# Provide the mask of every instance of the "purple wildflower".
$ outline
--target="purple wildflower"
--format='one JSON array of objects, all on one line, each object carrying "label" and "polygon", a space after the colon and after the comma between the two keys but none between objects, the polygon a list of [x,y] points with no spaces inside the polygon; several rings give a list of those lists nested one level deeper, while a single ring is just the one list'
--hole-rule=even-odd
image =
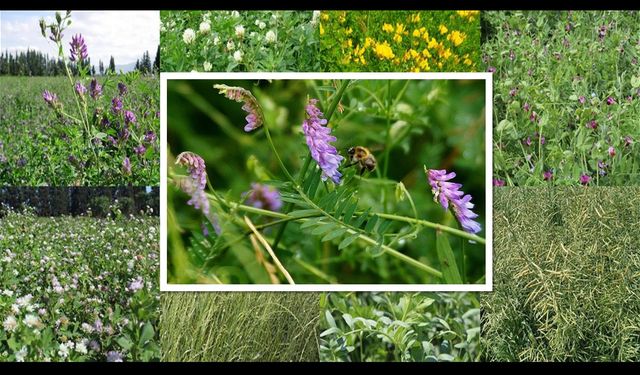
[{"label": "purple wildflower", "polygon": [[20,157],[17,161],[17,163],[16,163],[18,167],[24,167],[27,163],[27,162],[26,158],[22,157]]},{"label": "purple wildflower", "polygon": [[94,78],[93,78],[90,84],[90,88],[89,89],[91,98],[95,100],[101,96],[102,94],[102,85],[98,83],[98,81]]},{"label": "purple wildflower", "polygon": [[532,143],[531,138],[532,137],[528,137],[522,141],[523,145],[527,146],[527,147],[531,146]]},{"label": "purple wildflower", "polygon": [[601,25],[598,31],[598,36],[600,41],[602,41],[606,35],[607,29],[607,28],[605,25]]},{"label": "purple wildflower", "polygon": [[609,157],[614,157],[616,154],[615,148],[611,146],[608,149],[608,154],[611,156]]},{"label": "purple wildflower", "polygon": [[516,96],[518,91],[518,89],[517,88],[513,88],[509,91],[509,95],[512,97]]},{"label": "purple wildflower", "polygon": [[152,143],[156,140],[156,136],[155,132],[151,131],[147,131],[144,136],[144,141],[148,143]]},{"label": "purple wildflower", "polygon": [[543,178],[545,181],[549,181],[553,179],[553,174],[552,170],[548,170],[544,172],[543,173]]},{"label": "purple wildflower", "polygon": [[76,82],[74,88],[76,93],[82,98],[84,97],[84,95],[87,91],[86,87],[80,82]]},{"label": "purple wildflower", "polygon": [[246,203],[254,207],[265,209],[271,211],[278,211],[282,208],[282,203],[279,191],[274,187],[257,183],[252,183],[250,191],[244,193],[243,196],[246,196]]},{"label": "purple wildflower", "polygon": [[615,99],[613,97],[609,96],[608,98],[607,96],[606,103],[608,105],[612,105],[616,103]]},{"label": "purple wildflower", "polygon": [[326,181],[327,178],[331,178],[336,184],[340,184],[340,179],[342,175],[337,169],[344,158],[340,155],[336,149],[330,142],[336,142],[336,137],[331,135],[331,128],[324,126],[327,124],[327,120],[321,117],[325,116],[316,105],[318,99],[310,99],[305,109],[308,118],[303,122],[302,127],[304,133],[306,137],[306,142],[310,150],[312,156],[322,170],[322,180]]},{"label": "purple wildflower", "polygon": [[440,203],[445,210],[451,205],[455,216],[464,230],[470,233],[478,233],[481,229],[480,225],[476,220],[472,220],[479,216],[470,210],[475,206],[471,202],[472,196],[468,194],[465,195],[463,191],[459,190],[462,186],[461,184],[448,181],[456,176],[455,172],[447,173],[447,170],[436,170],[424,168],[434,195],[434,200]]},{"label": "purple wildflower", "polygon": [[49,106],[53,108],[57,103],[58,101],[57,95],[54,93],[47,91],[49,90],[44,90],[43,94],[42,95],[44,100]]},{"label": "purple wildflower", "polygon": [[624,139],[624,145],[625,147],[629,146],[633,144],[633,138],[632,140],[631,136],[625,136]]},{"label": "purple wildflower", "polygon": [[532,111],[529,117],[531,122],[537,122],[538,120],[538,114],[534,111]]},{"label": "purple wildflower", "polygon": [[497,69],[495,67],[491,66],[489,68],[488,66],[487,72],[494,73],[495,73]]},{"label": "purple wildflower", "polygon": [[123,160],[122,166],[122,170],[125,175],[130,175],[131,173],[131,166],[130,159],[127,157],[126,156]]},{"label": "purple wildflower", "polygon": [[128,286],[129,291],[133,292],[134,293],[139,290],[141,290],[144,286],[144,280],[143,282],[142,277],[139,276],[135,279],[132,279],[130,284]]},{"label": "purple wildflower", "polygon": [[589,128],[593,129],[593,130],[597,129],[598,125],[597,121],[594,119],[589,122],[588,122],[586,126]]},{"label": "purple wildflower", "polygon": [[140,144],[141,145],[136,146],[133,148],[134,152],[138,155],[143,155],[146,151],[146,149],[144,145]]},{"label": "purple wildflower", "polygon": [[584,173],[580,175],[580,182],[582,185],[586,185],[591,181],[591,177],[588,175]]},{"label": "purple wildflower", "polygon": [[91,340],[89,343],[89,348],[94,351],[99,351],[100,349],[100,345],[97,340]]},{"label": "purple wildflower", "polygon": [[581,104],[585,104],[586,100],[586,98],[585,97],[581,95],[582,96],[579,96],[578,100]]},{"label": "purple wildflower", "polygon": [[503,180],[498,178],[494,178],[493,181],[493,186],[500,187],[502,187],[506,185],[506,182]]},{"label": "purple wildflower", "polygon": [[527,112],[529,112],[530,108],[531,108],[529,103],[527,102],[526,101],[523,105],[523,109]]},{"label": "purple wildflower", "polygon": [[240,87],[233,87],[221,84],[215,84],[213,87],[219,90],[219,94],[224,94],[228,99],[244,103],[242,107],[243,110],[249,114],[244,118],[247,122],[244,128],[245,132],[249,132],[259,127],[264,123],[264,119],[262,111],[256,99],[250,91]]},{"label": "purple wildflower", "polygon": [[207,177],[206,168],[204,161],[201,157],[194,153],[190,152],[183,152],[177,156],[176,163],[186,167],[190,175],[190,178],[180,181],[180,188],[187,194],[191,195],[191,199],[187,203],[197,209],[200,209],[207,217],[209,214],[209,202],[206,197],[204,190],[206,186]]},{"label": "purple wildflower", "polygon": [[116,351],[108,351],[106,355],[106,361],[109,362],[123,362],[122,354]]},{"label": "purple wildflower", "polygon": [[599,171],[598,170],[599,174],[603,176],[606,175],[606,169],[608,168],[608,164],[601,160],[598,160],[598,163],[597,163]]},{"label": "purple wildflower", "polygon": [[83,61],[87,59],[88,55],[87,51],[87,47],[83,38],[81,34],[76,34],[78,35],[73,36],[69,46],[71,46],[70,53],[71,53],[70,58],[71,61]]},{"label": "purple wildflower", "polygon": [[124,96],[128,91],[128,89],[126,85],[124,83],[120,82],[117,86],[118,86],[119,94],[120,96]]},{"label": "purple wildflower", "polygon": [[135,115],[132,111],[126,110],[124,113],[124,117],[126,125],[127,124],[133,123],[135,124],[137,120]]},{"label": "purple wildflower", "polygon": [[121,99],[118,97],[114,97],[112,100],[112,106],[111,108],[114,114],[117,114],[121,112],[123,108],[123,104]]},{"label": "purple wildflower", "polygon": [[127,127],[124,127],[123,129],[118,132],[118,135],[120,142],[125,142],[130,137],[130,133]]}]

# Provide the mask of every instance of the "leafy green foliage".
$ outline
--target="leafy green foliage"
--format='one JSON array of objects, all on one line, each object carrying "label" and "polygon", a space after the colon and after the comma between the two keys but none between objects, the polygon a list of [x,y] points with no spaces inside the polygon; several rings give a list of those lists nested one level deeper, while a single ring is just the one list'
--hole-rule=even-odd
[{"label": "leafy green foliage", "polygon": [[447,294],[435,293],[327,293],[321,299],[320,361],[417,361],[477,361],[480,354],[480,314],[479,303],[474,295],[463,293]]},{"label": "leafy green foliage", "polygon": [[499,188],[495,190],[494,275],[494,292],[481,295],[483,318],[482,342],[486,361],[640,361],[640,277],[640,256],[637,250],[640,237],[637,229],[640,224],[640,192],[639,188],[550,187],[542,189],[512,188]]},{"label": "leafy green foliage", "polygon": [[164,293],[162,297],[162,315],[160,329],[162,348],[162,360],[167,361],[277,361],[285,362],[296,361],[318,361],[317,329],[319,320],[318,311],[318,294],[312,293]]}]

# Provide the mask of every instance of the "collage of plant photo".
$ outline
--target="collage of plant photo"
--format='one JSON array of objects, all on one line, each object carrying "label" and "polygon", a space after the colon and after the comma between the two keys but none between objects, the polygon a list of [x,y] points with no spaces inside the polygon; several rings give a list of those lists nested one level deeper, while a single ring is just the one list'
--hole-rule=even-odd
[{"label": "collage of plant photo", "polygon": [[640,11],[322,10],[181,10],[117,11],[0,11],[0,363],[19,362],[640,362],[640,236],[635,228],[640,224]]}]

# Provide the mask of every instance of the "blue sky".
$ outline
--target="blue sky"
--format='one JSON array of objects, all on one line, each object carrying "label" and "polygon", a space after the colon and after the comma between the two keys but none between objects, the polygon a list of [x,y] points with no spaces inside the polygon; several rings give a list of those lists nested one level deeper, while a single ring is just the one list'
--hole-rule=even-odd
[{"label": "blue sky", "polygon": [[[72,35],[79,33],[83,35],[88,47],[89,55],[93,64],[97,65],[100,58],[106,65],[113,54],[116,65],[122,65],[134,62],[146,51],[150,53],[153,62],[159,41],[159,29],[160,17],[158,11],[72,11],[72,24],[64,33],[65,51],[67,55]],[[29,49],[35,49],[53,56],[57,55],[57,50],[54,43],[42,37],[38,22],[41,17],[50,22],[55,20],[55,11],[1,11],[0,16],[0,50],[13,52]]]}]

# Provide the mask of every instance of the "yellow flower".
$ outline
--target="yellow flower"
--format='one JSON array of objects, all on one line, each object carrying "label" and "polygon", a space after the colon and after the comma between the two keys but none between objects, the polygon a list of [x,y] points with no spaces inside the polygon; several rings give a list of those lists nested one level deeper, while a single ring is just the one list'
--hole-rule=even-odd
[{"label": "yellow flower", "polygon": [[432,56],[430,52],[426,48],[422,51],[422,55],[426,58],[431,58]]},{"label": "yellow flower", "polygon": [[423,71],[430,71],[431,69],[427,61],[426,60],[422,60],[419,65],[420,69]]},{"label": "yellow flower", "polygon": [[352,41],[352,39],[348,39],[347,43],[348,47],[349,47],[351,48],[353,44]]},{"label": "yellow flower", "polygon": [[370,46],[375,44],[374,40],[372,38],[368,37],[366,37],[364,47],[364,49],[369,48]]},{"label": "yellow flower", "polygon": [[350,27],[346,29],[345,33],[346,35],[350,35],[353,31],[351,27]]},{"label": "yellow flower", "polygon": [[404,33],[405,29],[405,26],[401,23],[396,23],[396,28],[395,30],[397,34],[401,34]]},{"label": "yellow flower", "polygon": [[319,31],[320,35],[323,35],[324,33],[324,29],[322,25],[322,23],[320,23],[319,27]]},{"label": "yellow flower", "polygon": [[419,30],[417,29],[415,29],[412,34],[413,37],[419,38],[421,34]]},{"label": "yellow flower", "polygon": [[448,48],[444,49],[440,49],[438,53],[440,57],[446,60],[449,59],[452,54],[451,50]]},{"label": "yellow flower", "polygon": [[419,13],[416,13],[411,15],[411,21],[412,23],[416,23],[420,22],[421,18]]},{"label": "yellow flower", "polygon": [[439,30],[441,34],[442,35],[446,34],[448,31],[447,27],[446,26],[441,24],[439,27]]},{"label": "yellow flower", "polygon": [[391,24],[387,23],[384,23],[382,27],[382,30],[389,33],[393,32],[394,28]]},{"label": "yellow flower", "polygon": [[453,43],[456,47],[463,43],[466,37],[466,34],[458,31],[454,29],[447,37],[447,39]]},{"label": "yellow flower", "polygon": [[412,67],[412,72],[420,72],[420,69],[418,67],[414,67],[413,69]]},{"label": "yellow flower", "polygon": [[383,43],[378,43],[375,47],[374,51],[377,56],[381,58],[388,59],[393,59],[395,56],[391,48],[387,42],[386,41]]},{"label": "yellow flower", "polygon": [[403,42],[402,41],[402,36],[400,34],[396,34],[393,38],[393,40],[397,43]]},{"label": "yellow flower", "polygon": [[411,56],[411,57],[415,59],[415,58],[420,55],[419,54],[416,50],[412,49],[411,49],[408,51]]},{"label": "yellow flower", "polygon": [[360,62],[362,65],[366,65],[366,61],[364,57],[365,56],[360,56]]},{"label": "yellow flower", "polygon": [[464,11],[457,11],[457,13],[460,17],[465,18],[469,21],[467,22],[473,22],[474,18],[479,15],[480,11],[474,10],[476,11],[466,11],[462,10]]},{"label": "yellow flower", "polygon": [[338,19],[339,23],[344,23],[346,20],[346,12],[342,12],[339,17]]},{"label": "yellow flower", "polygon": [[431,38],[431,39],[428,44],[428,48],[431,49],[437,48],[438,46],[438,42],[434,39],[436,38]]},{"label": "yellow flower", "polygon": [[469,58],[465,58],[463,62],[465,65],[470,66],[471,66],[473,62]]}]

